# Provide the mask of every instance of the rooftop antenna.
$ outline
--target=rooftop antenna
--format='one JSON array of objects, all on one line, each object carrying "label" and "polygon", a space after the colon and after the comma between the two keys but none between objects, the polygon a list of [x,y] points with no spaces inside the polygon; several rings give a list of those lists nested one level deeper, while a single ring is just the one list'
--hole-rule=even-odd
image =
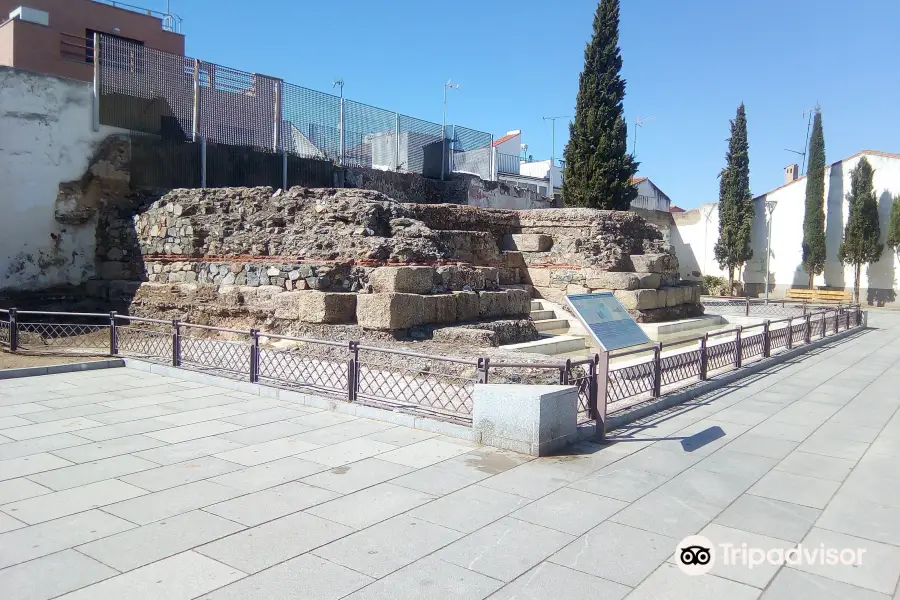
[{"label": "rooftop antenna", "polygon": [[644,123],[657,119],[653,116],[642,119],[638,116],[636,119],[635,124],[636,125],[634,133],[632,151],[632,156],[636,158],[636,145],[638,129],[643,127]]},{"label": "rooftop antenna", "polygon": [[802,116],[808,118],[808,125],[803,152],[785,148],[786,151],[802,156],[802,161],[800,173],[801,177],[805,173],[806,159],[807,159],[810,136],[811,125],[814,114],[820,110],[820,106],[817,104],[814,108],[803,111]]}]

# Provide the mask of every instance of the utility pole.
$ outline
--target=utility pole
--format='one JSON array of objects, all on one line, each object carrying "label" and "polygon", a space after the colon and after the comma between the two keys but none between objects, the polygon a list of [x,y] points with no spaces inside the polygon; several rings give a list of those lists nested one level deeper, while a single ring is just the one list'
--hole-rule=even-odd
[{"label": "utility pole", "polygon": [[564,116],[542,117],[542,121],[551,121],[552,134],[551,135],[552,142],[551,143],[551,169],[555,164],[555,122],[557,119],[568,118],[573,118],[569,115],[562,115]]},{"label": "utility pole", "polygon": [[444,180],[445,176],[446,160],[446,123],[447,101],[447,90],[451,88],[458,89],[460,88],[459,84],[452,84],[452,79],[448,79],[448,81],[444,84],[443,95],[442,126],[442,140],[441,138],[442,147],[441,180]]},{"label": "utility pole", "polygon": [[808,149],[810,138],[810,131],[813,117],[820,108],[818,104],[812,109],[804,110],[802,114],[803,117],[807,117],[808,123],[807,132],[803,152],[785,148],[785,151],[791,152],[802,157],[801,169],[799,175],[803,175],[805,172],[806,161],[808,154]]},{"label": "utility pole", "polygon": [[636,158],[636,148],[637,136],[638,128],[642,128],[644,123],[655,120],[655,116],[652,116],[642,119],[638,116],[636,119],[633,139],[632,152],[632,156]]}]

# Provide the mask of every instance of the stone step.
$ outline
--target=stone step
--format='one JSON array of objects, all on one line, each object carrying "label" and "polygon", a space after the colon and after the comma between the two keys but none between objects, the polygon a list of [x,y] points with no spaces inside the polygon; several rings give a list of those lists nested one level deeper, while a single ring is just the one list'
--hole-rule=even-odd
[{"label": "stone step", "polygon": [[552,355],[583,350],[587,347],[585,343],[585,339],[579,336],[559,335],[544,335],[539,339],[534,341],[504,346],[502,348],[506,350],[525,352],[548,355]]},{"label": "stone step", "polygon": [[556,313],[552,310],[545,310],[531,310],[530,315],[531,319],[535,321],[542,320],[552,319],[556,318]]},{"label": "stone step", "polygon": [[558,319],[554,318],[552,319],[534,320],[534,325],[538,332],[563,332],[568,331],[569,325],[568,321],[565,319]]},{"label": "stone step", "polygon": [[543,304],[539,301],[531,301],[531,310],[534,311],[538,311],[543,309]]}]

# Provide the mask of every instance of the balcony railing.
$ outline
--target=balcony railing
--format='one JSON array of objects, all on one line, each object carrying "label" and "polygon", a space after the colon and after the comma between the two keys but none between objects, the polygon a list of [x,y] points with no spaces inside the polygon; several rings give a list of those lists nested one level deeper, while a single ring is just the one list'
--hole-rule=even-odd
[{"label": "balcony railing", "polygon": [[497,155],[497,169],[498,173],[515,174],[520,174],[520,160],[519,156],[499,153]]},{"label": "balcony railing", "polygon": [[162,30],[169,31],[175,33],[181,33],[182,18],[177,15],[158,11],[114,0],[92,0],[95,2],[134,12],[143,14],[157,18],[162,21]]}]

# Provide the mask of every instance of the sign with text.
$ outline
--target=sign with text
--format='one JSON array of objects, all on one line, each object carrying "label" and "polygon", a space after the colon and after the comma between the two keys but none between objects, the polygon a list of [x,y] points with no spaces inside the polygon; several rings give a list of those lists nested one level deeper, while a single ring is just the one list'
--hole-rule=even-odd
[{"label": "sign with text", "polygon": [[634,320],[612,292],[574,295],[565,297],[567,302],[581,322],[591,333],[596,341],[604,350],[609,351],[650,342],[647,335]]}]

